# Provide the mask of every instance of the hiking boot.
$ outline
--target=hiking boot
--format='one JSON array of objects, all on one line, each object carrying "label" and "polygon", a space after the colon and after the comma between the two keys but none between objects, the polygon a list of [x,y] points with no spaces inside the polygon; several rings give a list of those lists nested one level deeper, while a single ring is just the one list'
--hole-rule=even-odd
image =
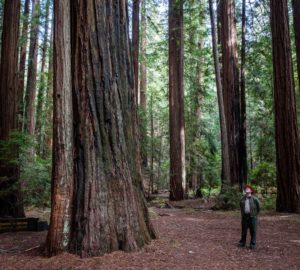
[{"label": "hiking boot", "polygon": [[252,244],[251,243],[250,248],[251,250],[255,250],[256,248],[256,246]]}]

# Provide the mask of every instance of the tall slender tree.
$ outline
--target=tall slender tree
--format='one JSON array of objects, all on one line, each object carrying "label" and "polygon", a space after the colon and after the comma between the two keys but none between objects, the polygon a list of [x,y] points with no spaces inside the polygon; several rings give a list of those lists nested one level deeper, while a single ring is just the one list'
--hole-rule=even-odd
[{"label": "tall slender tree", "polygon": [[277,180],[277,211],[295,212],[300,213],[300,152],[299,137],[297,127],[297,120],[295,94],[292,63],[289,26],[288,9],[287,0],[271,0],[270,3],[273,58],[275,114],[275,130],[276,152]]},{"label": "tall slender tree", "polygon": [[23,127],[23,123],[22,123],[21,119],[23,115],[23,108],[24,104],[23,99],[25,83],[25,71],[27,54],[28,36],[29,20],[30,4],[30,0],[26,0],[24,4],[23,19],[23,24],[21,38],[20,58],[19,67],[19,78],[20,76],[19,83],[19,95],[21,99],[20,101],[21,101],[19,105],[20,128]]},{"label": "tall slender tree", "polygon": [[32,13],[31,28],[30,43],[28,59],[28,73],[26,90],[25,103],[26,104],[25,111],[25,123],[26,129],[29,134],[33,135],[35,131],[35,103],[36,93],[37,71],[37,60],[38,56],[39,36],[40,12],[40,0],[32,0]]},{"label": "tall slender tree", "polygon": [[140,123],[141,123],[140,127],[141,143],[142,147],[141,148],[141,157],[143,166],[147,168],[147,136],[146,119],[147,101],[146,97],[147,85],[147,74],[146,57],[147,35],[146,36],[147,30],[146,5],[146,0],[142,0],[141,21],[141,51],[140,49],[141,54],[140,61],[140,86],[139,90],[140,96],[140,107],[142,119],[140,119]]},{"label": "tall slender tree", "polygon": [[229,149],[227,129],[224,104],[222,84],[220,70],[219,58],[217,38],[217,32],[215,24],[215,20],[213,4],[213,0],[209,0],[209,7],[211,24],[212,40],[213,50],[214,64],[215,70],[216,82],[218,101],[220,121],[221,136],[221,140],[222,168],[223,173],[222,174],[222,180],[229,184],[231,175],[230,174],[230,168]]},{"label": "tall slender tree", "polygon": [[297,66],[298,76],[299,92],[300,90],[300,1],[298,0],[292,0],[293,11],[294,25],[295,42],[296,48]]},{"label": "tall slender tree", "polygon": [[[133,72],[131,59],[127,20],[127,0],[110,1],[94,0],[88,1],[80,0],[71,2],[67,0],[55,0],[55,50],[54,63],[55,81],[55,103],[64,100],[61,106],[71,114],[70,122],[65,122],[58,110],[54,115],[54,163],[53,190],[51,221],[48,239],[48,254],[55,254],[62,250],[71,250],[84,256],[94,256],[121,249],[129,251],[134,250],[148,242],[154,236],[143,194],[140,165],[136,146],[137,130]],[[64,139],[63,134],[59,132],[61,125],[69,125],[70,137]],[[73,89],[73,114],[65,95]],[[60,94],[58,87],[61,82],[59,74],[65,74],[65,90]],[[72,141],[73,143],[74,167],[64,151],[72,152]],[[74,120],[73,140],[71,127]],[[63,158],[62,163],[58,164],[59,158]],[[66,169],[70,172],[67,180]],[[71,51],[69,41],[71,38]]]},{"label": "tall slender tree", "polygon": [[[20,9],[20,0],[6,0],[5,2],[3,23],[1,59],[0,66],[0,141],[5,141],[9,138],[10,132],[18,127],[17,122],[17,117],[19,97],[18,84],[18,45],[19,31]],[[9,216],[20,217],[24,216],[24,212],[20,188],[19,177],[19,166],[7,160],[1,159],[0,164],[0,189],[1,193],[0,202],[0,216]],[[18,153],[17,149],[11,149],[10,154],[5,152],[7,158],[15,160],[18,158]]]},{"label": "tall slender tree", "polygon": [[183,75],[183,0],[169,0],[169,116],[170,118],[169,122],[170,128],[169,127],[170,145],[170,200],[180,200],[184,199],[186,184],[185,157],[185,139],[184,116],[184,98]]},{"label": "tall slender tree", "polygon": [[132,51],[133,61],[134,79],[134,83],[136,100],[136,104],[140,103],[139,82],[139,26],[140,6],[140,0],[133,0],[133,4],[132,25]]},{"label": "tall slender tree", "polygon": [[230,184],[239,184],[241,188],[244,181],[242,172],[241,151],[241,108],[240,104],[241,100],[240,86],[240,82],[238,64],[237,41],[235,18],[235,5],[234,0],[220,1],[221,40],[222,56],[222,78],[223,96],[226,122],[229,148],[230,176]]},{"label": "tall slender tree", "polygon": [[240,183],[242,184],[246,182],[247,176],[247,159],[246,136],[246,86],[245,75],[246,53],[246,0],[242,0],[242,33],[241,56],[241,68],[240,66],[241,71],[240,86],[240,111],[241,115],[240,126],[240,144],[239,148],[240,166]]},{"label": "tall slender tree", "polygon": [[48,34],[49,36],[49,20],[50,4],[50,0],[45,1],[45,8],[44,23],[43,25],[44,29],[43,42],[41,50],[42,50],[41,61],[40,75],[40,79],[37,100],[36,119],[35,134],[37,135],[38,139],[38,143],[39,153],[41,153],[43,148],[42,139],[42,130],[43,122],[44,118],[43,113],[44,100],[46,96],[47,87],[46,68],[48,49],[49,39]]}]

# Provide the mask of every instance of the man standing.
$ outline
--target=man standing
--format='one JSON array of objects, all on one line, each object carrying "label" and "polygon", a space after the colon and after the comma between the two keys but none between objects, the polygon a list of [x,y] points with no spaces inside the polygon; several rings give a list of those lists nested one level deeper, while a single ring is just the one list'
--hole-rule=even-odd
[{"label": "man standing", "polygon": [[256,240],[257,218],[258,213],[259,215],[260,209],[260,204],[258,200],[255,196],[252,195],[253,191],[252,187],[246,184],[245,189],[245,194],[242,198],[240,202],[241,213],[242,219],[241,223],[242,227],[242,236],[240,241],[239,244],[240,247],[245,247],[248,227],[250,230],[251,239],[250,244],[250,249],[255,249],[256,245]]}]

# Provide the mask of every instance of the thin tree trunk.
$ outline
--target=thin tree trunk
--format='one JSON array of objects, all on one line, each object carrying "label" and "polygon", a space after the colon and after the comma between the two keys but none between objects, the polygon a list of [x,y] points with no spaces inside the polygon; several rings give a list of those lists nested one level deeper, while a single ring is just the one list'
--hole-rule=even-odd
[{"label": "thin tree trunk", "polygon": [[153,108],[153,93],[151,93],[150,108],[150,118],[151,142],[151,154],[150,171],[150,178],[149,187],[148,198],[151,196],[149,195],[153,193],[154,177],[154,125]]},{"label": "thin tree trunk", "polygon": [[[8,139],[11,131],[18,128],[17,117],[19,97],[18,84],[18,43],[19,31],[20,9],[20,0],[6,0],[4,8],[3,28],[2,35],[2,46],[0,68],[0,140],[5,141]],[[20,217],[24,216],[24,212],[19,179],[19,165],[11,163],[11,159],[18,160],[18,149],[15,147],[9,151],[12,153],[6,153],[2,158],[8,157],[9,160],[0,160],[0,190],[2,194],[0,198],[0,217],[7,216]]]},{"label": "thin tree trunk", "polygon": [[38,44],[39,29],[40,7],[40,0],[32,0],[32,6],[33,10],[32,19],[31,31],[30,40],[30,44],[28,62],[28,74],[25,100],[26,104],[25,114],[26,116],[25,121],[26,125],[26,129],[29,134],[33,135],[35,130],[35,102],[36,92],[37,70]]},{"label": "thin tree trunk", "polygon": [[140,104],[140,100],[139,85],[139,26],[140,0],[133,0],[133,4],[132,25],[132,46],[133,54],[132,52],[133,57],[133,61],[134,79],[135,94],[136,100],[136,104]]},{"label": "thin tree trunk", "polygon": [[277,211],[292,212],[300,213],[300,155],[299,137],[297,127],[297,122],[296,105],[291,52],[288,11],[287,0],[270,0],[271,18],[272,41],[273,55],[274,79],[275,120],[276,161],[277,169]]},{"label": "thin tree trunk", "polygon": [[20,73],[19,80],[19,95],[20,99],[19,110],[20,123],[19,124],[23,131],[23,124],[24,124],[22,120],[23,116],[24,104],[23,98],[24,94],[25,80],[25,74],[26,58],[27,54],[28,36],[29,18],[30,4],[30,0],[26,0],[24,5],[23,20],[23,25],[21,39],[20,59],[19,68],[19,75]]},{"label": "thin tree trunk", "polygon": [[55,0],[54,5],[54,90],[53,95],[54,99],[53,124],[54,124],[53,135],[53,158],[51,212],[50,226],[47,238],[48,255],[52,255],[56,254],[60,251],[68,248],[70,243],[72,220],[72,210],[74,187],[74,174],[73,151],[73,118],[72,95],[71,62],[71,39],[70,26],[71,22],[70,11],[70,4],[69,0]]},{"label": "thin tree trunk", "polygon": [[170,200],[183,200],[185,195],[186,181],[185,158],[185,139],[184,116],[184,98],[183,75],[183,0],[169,0],[169,107],[170,127],[169,131],[170,141]]},{"label": "thin tree trunk", "polygon": [[[66,222],[71,226],[63,226],[62,222],[52,223],[50,230],[61,236],[65,235],[66,245],[61,244],[62,237],[58,238],[59,242],[48,237],[48,248],[51,255],[63,250],[68,250],[78,253],[82,256],[95,256],[121,249],[128,251],[135,250],[151,240],[155,235],[149,219],[148,212],[143,194],[141,173],[138,155],[136,148],[137,135],[136,110],[133,73],[130,50],[127,21],[127,7],[126,0],[106,1],[93,0],[89,1],[80,0],[71,2],[71,7],[58,5],[69,1],[57,0],[55,10],[57,23],[56,34],[56,40],[63,37],[62,33],[57,30],[62,29],[69,33],[69,22],[65,21],[64,28],[59,22],[63,18],[68,19],[68,14],[58,13],[58,9],[67,13],[71,10],[71,32],[72,74],[71,78],[73,94],[73,103],[74,135],[74,194],[70,182],[66,194],[62,196],[62,208],[55,208],[52,212],[53,218],[70,208],[72,221]],[[56,185],[54,192],[60,193],[61,185]],[[63,146],[55,142],[54,148]],[[72,202],[71,207],[67,204],[65,200]],[[61,71],[55,66],[55,73]],[[59,56],[55,53],[55,62]],[[56,76],[55,84],[59,83]],[[70,60],[70,54],[65,56]],[[71,144],[73,140],[66,141]],[[58,128],[56,123],[54,130]],[[66,49],[65,53],[71,52]]]},{"label": "thin tree trunk", "polygon": [[298,0],[292,0],[293,12],[294,24],[295,42],[296,48],[297,66],[298,76],[299,92],[300,90],[300,1]]},{"label": "thin tree trunk", "polygon": [[246,50],[246,0],[243,0],[242,5],[242,34],[241,57],[241,82],[240,80],[241,86],[241,102],[240,100],[241,108],[241,121],[240,128],[241,126],[240,135],[240,161],[241,159],[240,166],[241,178],[243,183],[246,183],[247,179],[247,157],[246,136],[247,136],[246,129],[246,99],[245,76],[245,72]]},{"label": "thin tree trunk", "polygon": [[217,34],[215,24],[215,19],[213,7],[213,0],[209,0],[209,7],[211,24],[212,40],[213,50],[214,62],[216,81],[217,92],[219,109],[220,122],[221,134],[221,139],[222,159],[223,177],[223,181],[228,184],[230,183],[230,164],[229,147],[227,129],[224,104],[223,96],[223,92],[221,80],[219,60],[219,57],[217,45]]},{"label": "thin tree trunk", "polygon": [[147,84],[147,77],[146,54],[147,39],[146,32],[147,28],[146,11],[146,0],[142,0],[141,24],[141,50],[140,73],[140,107],[142,118],[140,121],[142,127],[141,130],[141,141],[143,146],[142,149],[141,155],[142,163],[143,167],[147,167],[147,146],[146,148],[147,142],[147,127],[146,129],[147,121],[146,113],[147,111],[147,102],[146,98]]},{"label": "thin tree trunk", "polygon": [[230,179],[231,184],[239,184],[240,188],[242,188],[244,180],[242,177],[241,151],[241,137],[240,130],[241,120],[240,103],[241,99],[240,92],[240,86],[238,65],[237,46],[237,41],[235,21],[235,9],[234,0],[220,1],[221,17],[221,36],[222,58],[223,66],[222,71],[222,75],[223,98],[225,113],[227,133],[229,149]]},{"label": "thin tree trunk", "polygon": [[41,131],[42,133],[43,117],[43,107],[44,105],[47,87],[46,72],[45,74],[47,56],[48,50],[48,43],[49,21],[50,0],[47,0],[45,8],[45,13],[44,32],[41,61],[40,79],[39,88],[37,99],[36,122],[36,129],[35,133],[37,136],[38,140],[38,151],[40,155],[42,152],[43,147],[42,140],[42,136]]}]

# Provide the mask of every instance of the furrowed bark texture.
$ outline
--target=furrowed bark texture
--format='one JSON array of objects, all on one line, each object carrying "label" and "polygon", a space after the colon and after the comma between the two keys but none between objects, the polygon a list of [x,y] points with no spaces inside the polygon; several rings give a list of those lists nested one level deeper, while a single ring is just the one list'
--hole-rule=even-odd
[{"label": "furrowed bark texture", "polygon": [[85,1],[81,0],[72,2],[72,54],[73,58],[72,69],[73,82],[74,116],[78,121],[75,126],[75,164],[76,168],[75,183],[75,194],[72,235],[72,247],[83,256],[95,256],[121,249],[127,251],[135,250],[151,240],[153,234],[142,192],[142,183],[138,153],[135,148],[137,133],[133,70],[130,58],[130,48],[127,21],[127,5],[125,0],[108,1]]},{"label": "furrowed bark texture", "polygon": [[292,64],[290,39],[287,0],[270,0],[271,16],[272,43],[273,51],[274,81],[275,117],[276,162],[277,168],[277,211],[294,212],[300,213],[300,155],[299,140],[297,126],[297,120],[295,94]]},{"label": "furrowed bark texture", "polygon": [[[18,40],[19,30],[20,8],[20,0],[5,0],[2,38],[2,44],[0,70],[0,140],[7,140],[11,131],[18,128],[17,121],[18,104],[19,100],[18,91]],[[0,199],[0,217],[7,216],[20,217],[24,216],[24,212],[21,194],[20,185],[18,182],[19,178],[19,166],[12,164],[6,160],[2,160],[0,163],[0,191],[2,191],[2,196]],[[10,158],[15,159],[19,158],[17,149],[11,149],[12,155]]]},{"label": "furrowed bark texture", "polygon": [[170,200],[180,200],[184,199],[186,184],[185,157],[185,141],[184,118],[184,98],[183,75],[183,0],[169,0],[169,113],[170,121],[169,119],[170,126],[169,130],[170,142]]},{"label": "furrowed bark texture", "polygon": [[237,51],[237,39],[235,21],[235,9],[234,0],[220,1],[221,38],[222,58],[223,67],[222,72],[222,77],[223,97],[225,112],[229,149],[230,177],[230,183],[226,184],[238,184],[242,186],[244,180],[242,174],[242,168],[240,152],[241,148],[240,125],[241,118],[240,107],[240,88]]},{"label": "furrowed bark texture", "polygon": [[[61,202],[56,211],[55,207],[52,214],[53,219],[62,212],[52,229],[54,233],[59,234],[58,241],[54,239],[52,246],[59,246],[58,250],[69,250],[84,256],[95,256],[121,249],[127,251],[135,250],[151,240],[155,235],[149,219],[148,212],[143,194],[141,173],[139,159],[139,153],[136,148],[136,137],[138,139],[136,106],[134,98],[134,83],[127,23],[127,5],[125,0],[107,1],[95,0],[91,1],[77,0],[71,2],[71,24],[72,82],[74,134],[74,185],[70,184],[71,178],[61,186],[54,186]],[[70,227],[64,225],[62,218],[67,210],[72,211],[72,219]],[[57,1],[56,10],[59,6],[64,13],[69,10],[67,3],[62,8],[58,5],[62,1]],[[56,21],[68,18],[66,14],[59,13]],[[72,208],[68,207],[68,202],[62,200],[66,197],[72,204]],[[62,161],[67,168],[72,167],[66,161]],[[55,77],[55,84],[59,84],[59,77]],[[58,31],[62,28],[57,26],[56,33],[62,35]],[[62,58],[55,54],[56,61]],[[55,250],[50,250],[50,254],[56,254]],[[56,122],[54,131],[59,128]],[[64,235],[67,242],[62,241]],[[65,47],[65,53],[70,50]],[[71,193],[74,188],[73,199]],[[65,40],[60,41],[65,44]]]},{"label": "furrowed bark texture", "polygon": [[53,101],[54,101],[53,122],[54,127],[53,132],[53,160],[52,183],[51,213],[50,226],[47,238],[47,251],[49,255],[54,255],[63,250],[68,250],[71,236],[72,217],[74,185],[73,141],[73,117],[72,94],[71,67],[71,36],[70,25],[71,21],[70,12],[70,0],[55,0],[54,5],[55,14],[54,21],[54,61],[53,65],[54,69]]}]

